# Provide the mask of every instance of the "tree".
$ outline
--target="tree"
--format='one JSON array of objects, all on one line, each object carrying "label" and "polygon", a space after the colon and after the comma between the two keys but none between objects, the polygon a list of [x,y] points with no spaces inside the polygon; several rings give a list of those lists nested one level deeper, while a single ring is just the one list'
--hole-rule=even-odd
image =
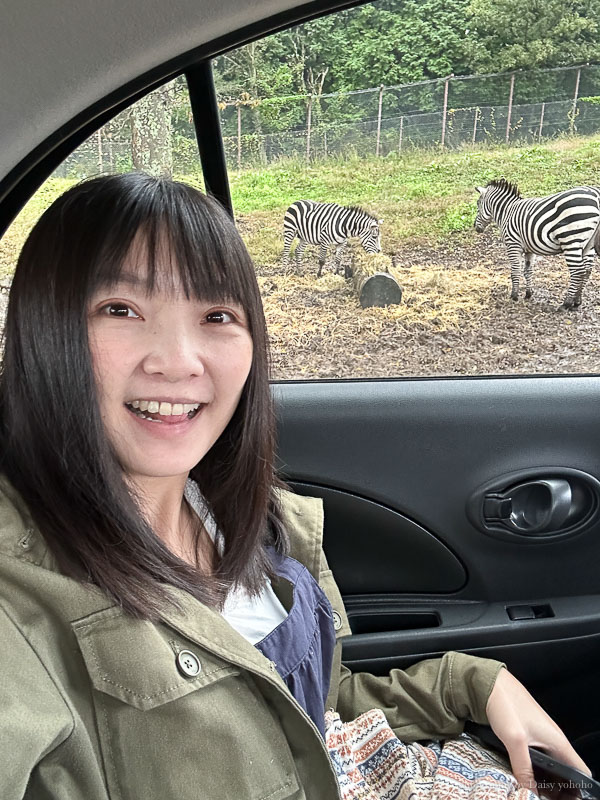
[{"label": "tree", "polygon": [[[225,135],[233,135],[236,130],[236,102],[243,96],[254,101],[259,101],[264,98],[295,93],[291,71],[284,61],[284,53],[276,37],[275,35],[246,45],[217,58],[213,63],[213,68],[216,91],[221,99],[226,103],[227,111],[223,116]],[[245,130],[259,135],[263,133],[263,121],[264,115],[256,102],[249,103],[245,101],[243,106],[247,106],[250,124],[245,124]]]},{"label": "tree", "polygon": [[600,0],[530,0],[526,3],[516,0],[472,0],[469,9],[469,30],[467,50],[473,71],[488,72],[549,67],[596,62],[600,60],[600,43],[598,35],[598,19],[600,15]]},{"label": "tree", "polygon": [[382,2],[341,13],[339,23],[331,36],[334,42],[331,75],[337,89],[353,89],[372,86],[408,83],[462,72],[467,66],[464,48],[464,35],[467,0],[382,0]]},{"label": "tree", "polygon": [[[359,89],[425,82],[421,85],[383,93],[383,116],[392,117],[414,112],[439,110],[444,98],[444,80],[445,76],[529,70],[526,80],[515,81],[513,100],[516,104],[573,98],[577,72],[542,73],[542,68],[600,62],[600,0],[495,0],[380,0],[376,3],[340,11],[270,36],[216,59],[215,78],[220,97],[236,102],[245,92],[257,103],[250,109],[243,108],[242,123],[245,133],[264,134],[306,127],[308,98],[312,97],[312,125],[324,123],[328,131],[340,123],[377,119],[379,92],[347,95]],[[508,98],[511,76],[450,82],[449,108],[497,104],[500,98]],[[223,111],[224,132],[232,137],[237,132],[237,113],[234,103]],[[597,86],[584,69],[578,94],[597,94]]]},{"label": "tree", "polygon": [[[215,61],[215,80],[220,97],[233,99],[246,92],[256,99],[268,100],[283,95],[302,95],[295,100],[265,102],[256,106],[252,131],[284,130],[306,125],[307,97],[313,96],[313,122],[322,118],[348,120],[377,115],[377,94],[320,102],[324,93],[343,92],[385,84],[403,84],[465,71],[464,31],[467,0],[382,0],[378,3],[328,15],[266,38],[221,57]],[[393,111],[394,104],[417,108],[438,107],[437,97],[432,99],[430,89],[422,89],[399,99],[388,93],[384,98],[386,113]],[[233,135],[235,122],[233,111],[224,113],[225,133]]]},{"label": "tree", "polygon": [[135,169],[144,171],[156,175],[172,176],[173,167],[172,146],[171,111],[174,99],[172,86],[167,84],[137,101],[131,108],[131,146],[132,162]]}]

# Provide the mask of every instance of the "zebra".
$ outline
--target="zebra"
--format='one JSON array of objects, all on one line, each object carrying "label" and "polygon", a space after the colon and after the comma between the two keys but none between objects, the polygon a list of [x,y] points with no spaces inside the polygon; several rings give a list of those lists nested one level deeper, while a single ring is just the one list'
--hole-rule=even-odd
[{"label": "zebra", "polygon": [[549,255],[563,253],[569,269],[570,279],[561,309],[577,308],[581,303],[582,291],[592,269],[594,258],[594,248],[600,250],[600,192],[597,188],[587,186],[575,188],[541,198],[522,198],[517,186],[502,178],[490,182],[484,187],[476,187],[479,193],[475,229],[480,233],[493,221],[499,226],[506,246],[511,267],[512,300],[518,300],[520,268],[524,258],[525,299],[532,297],[532,264],[533,254]]},{"label": "zebra", "polygon": [[307,244],[319,245],[319,266],[317,277],[321,276],[328,246],[332,244],[337,244],[334,260],[335,271],[338,272],[341,255],[350,237],[358,237],[365,251],[370,254],[381,252],[380,233],[379,226],[382,221],[359,207],[346,207],[331,203],[325,203],[308,200],[301,200],[293,203],[287,210],[284,217],[284,242],[283,261],[286,266],[290,264],[290,249],[293,241],[297,236],[299,241],[295,251],[296,265],[300,265],[303,252]]}]

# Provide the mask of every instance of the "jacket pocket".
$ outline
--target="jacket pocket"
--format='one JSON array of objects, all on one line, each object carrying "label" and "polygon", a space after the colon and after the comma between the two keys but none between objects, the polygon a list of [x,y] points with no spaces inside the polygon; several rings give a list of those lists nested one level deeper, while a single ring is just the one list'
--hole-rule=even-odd
[{"label": "jacket pocket", "polygon": [[165,625],[132,619],[113,607],[74,623],[73,628],[91,681],[98,739],[111,800],[244,800],[283,800],[294,796],[298,789],[295,765],[280,723],[248,672],[189,641]]}]

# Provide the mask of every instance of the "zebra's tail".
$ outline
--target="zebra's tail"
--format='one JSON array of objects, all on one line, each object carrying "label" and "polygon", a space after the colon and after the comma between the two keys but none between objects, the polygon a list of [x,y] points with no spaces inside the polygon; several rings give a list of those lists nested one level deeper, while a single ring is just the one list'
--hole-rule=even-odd
[{"label": "zebra's tail", "polygon": [[[600,256],[600,219],[593,237],[594,247],[596,253]],[[599,209],[600,211],[600,186],[592,186],[591,189],[598,195]]]},{"label": "zebra's tail", "polygon": [[600,222],[599,220],[594,236],[594,247],[596,254],[600,256]]}]

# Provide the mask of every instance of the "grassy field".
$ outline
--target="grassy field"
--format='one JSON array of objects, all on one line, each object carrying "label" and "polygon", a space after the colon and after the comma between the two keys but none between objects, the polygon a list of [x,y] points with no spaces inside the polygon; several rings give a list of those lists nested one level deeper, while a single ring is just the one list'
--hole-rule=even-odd
[{"label": "grassy field", "polygon": [[[516,182],[524,195],[540,195],[583,184],[600,184],[600,139],[565,138],[534,146],[450,152],[418,151],[376,159],[336,160],[311,164],[287,162],[257,170],[232,172],[230,178],[234,206],[243,234],[258,265],[267,265],[279,260],[282,247],[281,223],[284,211],[292,201],[303,198],[363,206],[383,218],[382,241],[385,251],[391,253],[410,240],[431,244],[452,239],[461,231],[471,240],[476,200],[475,186],[501,176]],[[74,181],[51,178],[41,188],[19,215],[0,244],[0,277],[10,274],[27,233],[45,208]],[[177,176],[201,187],[203,179],[198,175]]]},{"label": "grassy field", "polygon": [[447,152],[423,151],[377,159],[329,162],[315,165],[289,164],[231,176],[231,186],[236,213],[248,222],[247,243],[258,264],[270,263],[279,258],[282,246],[281,229],[283,213],[290,203],[301,198],[363,206],[383,218],[382,239],[384,250],[391,253],[400,245],[412,240],[431,244],[450,239],[458,232],[465,232],[471,237],[477,197],[474,187],[500,176],[516,182],[524,195],[543,195],[581,184],[600,184],[600,139],[562,139],[533,147]]}]

